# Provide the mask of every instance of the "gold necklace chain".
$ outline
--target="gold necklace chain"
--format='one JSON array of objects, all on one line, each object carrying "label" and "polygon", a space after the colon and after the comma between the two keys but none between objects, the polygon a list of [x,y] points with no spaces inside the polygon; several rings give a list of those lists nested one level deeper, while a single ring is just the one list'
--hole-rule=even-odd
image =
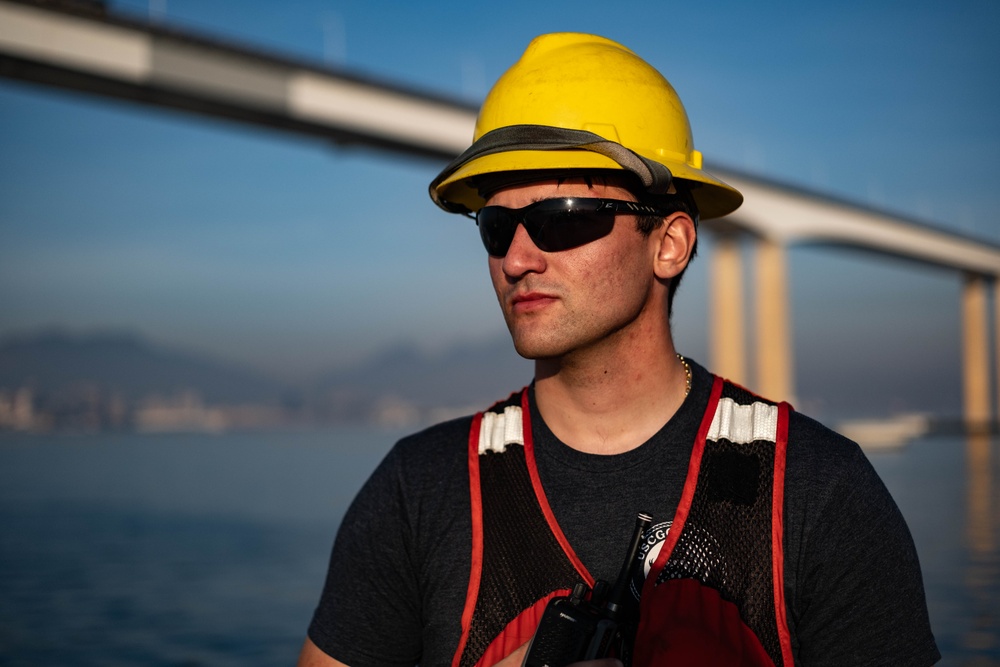
[{"label": "gold necklace chain", "polygon": [[685,398],[688,396],[691,390],[692,382],[692,371],[689,364],[681,354],[677,353],[676,355],[684,367],[686,384],[685,391]]}]

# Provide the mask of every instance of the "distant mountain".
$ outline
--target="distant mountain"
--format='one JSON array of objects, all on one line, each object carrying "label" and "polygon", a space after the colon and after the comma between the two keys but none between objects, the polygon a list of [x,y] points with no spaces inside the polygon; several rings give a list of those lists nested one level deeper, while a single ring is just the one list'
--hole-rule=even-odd
[{"label": "distant mountain", "polygon": [[52,330],[0,339],[0,391],[29,387],[37,395],[83,395],[90,387],[105,395],[119,395],[130,402],[153,395],[170,396],[193,391],[207,404],[278,404],[307,408],[317,417],[338,420],[370,419],[373,409],[387,401],[396,401],[424,412],[429,409],[484,407],[531,381],[532,364],[516,355],[507,336],[487,341],[459,344],[434,354],[404,345],[389,348],[352,367],[325,373],[311,386],[291,388],[265,374],[189,352],[167,348],[134,333],[101,333],[83,334]]},{"label": "distant mountain", "polygon": [[62,331],[47,331],[28,335],[4,338],[0,343],[0,390],[28,387],[39,393],[77,391],[81,387],[92,387],[104,393],[117,394],[133,399],[154,394],[169,395],[184,391],[195,391],[208,403],[278,402],[288,390],[283,384],[262,374],[186,352],[173,350],[152,343],[136,334],[116,333],[74,334]]},{"label": "distant mountain", "polygon": [[516,354],[509,339],[504,336],[488,341],[456,345],[438,353],[424,352],[412,346],[402,345],[388,349],[354,367],[325,374],[316,385],[315,393],[348,392],[366,396],[392,396],[420,407],[471,406],[487,407],[492,402],[503,398],[530,382],[533,375],[533,364]]}]

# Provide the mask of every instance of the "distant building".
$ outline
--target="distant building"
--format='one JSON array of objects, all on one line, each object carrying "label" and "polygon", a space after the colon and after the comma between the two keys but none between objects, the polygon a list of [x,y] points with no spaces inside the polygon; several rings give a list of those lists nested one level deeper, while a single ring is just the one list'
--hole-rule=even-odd
[{"label": "distant building", "polygon": [[31,389],[24,387],[12,391],[0,390],[0,429],[4,430],[27,431],[38,430],[41,425],[34,408],[34,397]]},{"label": "distant building", "polygon": [[133,421],[136,430],[146,432],[173,432],[184,431],[207,432],[221,432],[227,428],[226,417],[220,409],[205,406],[197,392],[188,391],[170,398],[151,397],[142,401],[134,412]]}]

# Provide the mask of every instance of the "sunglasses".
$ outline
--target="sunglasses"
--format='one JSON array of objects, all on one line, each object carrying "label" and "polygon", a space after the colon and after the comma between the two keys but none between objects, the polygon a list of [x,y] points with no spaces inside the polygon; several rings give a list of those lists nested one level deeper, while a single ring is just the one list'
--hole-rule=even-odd
[{"label": "sunglasses", "polygon": [[480,209],[476,215],[476,220],[484,246],[489,254],[496,257],[503,257],[507,254],[519,224],[523,226],[536,247],[545,252],[553,252],[571,249],[594,241],[610,234],[617,214],[646,215],[667,215],[657,207],[629,201],[611,199],[567,197],[542,200],[524,207],[516,209],[499,206],[487,206]]}]

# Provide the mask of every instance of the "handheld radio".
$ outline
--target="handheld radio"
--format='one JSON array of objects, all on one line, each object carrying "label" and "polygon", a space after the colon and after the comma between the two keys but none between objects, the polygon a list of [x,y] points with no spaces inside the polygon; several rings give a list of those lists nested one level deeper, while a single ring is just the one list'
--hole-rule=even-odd
[{"label": "handheld radio", "polygon": [[582,582],[576,584],[570,595],[554,598],[548,603],[527,651],[522,667],[562,667],[578,661],[607,657],[621,638],[622,622],[627,619],[626,600],[629,584],[637,567],[642,566],[637,556],[644,532],[652,521],[652,516],[641,512],[637,517],[634,529],[620,574],[613,587],[603,580],[596,581],[592,591]]}]

